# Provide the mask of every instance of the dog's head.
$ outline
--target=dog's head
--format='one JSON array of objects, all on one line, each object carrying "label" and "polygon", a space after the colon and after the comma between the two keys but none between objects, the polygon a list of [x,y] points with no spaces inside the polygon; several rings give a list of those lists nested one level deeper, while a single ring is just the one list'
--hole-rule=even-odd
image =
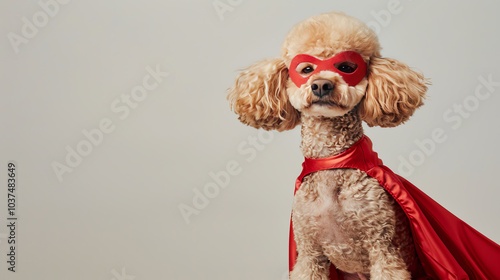
[{"label": "dog's head", "polygon": [[292,129],[299,123],[301,115],[332,117],[341,116],[354,109],[358,109],[362,119],[370,126],[377,126],[387,127],[396,126],[409,119],[417,107],[422,105],[427,87],[424,77],[397,60],[381,57],[378,40],[374,32],[361,21],[338,12],[333,12],[312,17],[296,25],[288,34],[283,44],[281,58],[261,61],[254,64],[238,75],[235,85],[230,89],[228,98],[234,111],[238,113],[242,122],[257,128],[284,130]]}]

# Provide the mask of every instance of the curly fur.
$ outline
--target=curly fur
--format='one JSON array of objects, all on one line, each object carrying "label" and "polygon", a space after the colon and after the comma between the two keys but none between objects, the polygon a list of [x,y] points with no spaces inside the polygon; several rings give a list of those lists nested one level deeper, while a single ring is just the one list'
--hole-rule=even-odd
[{"label": "curly fur", "polygon": [[230,91],[228,96],[233,110],[239,114],[239,120],[244,123],[257,128],[262,128],[267,130],[274,129],[280,131],[292,129],[300,123],[300,115],[298,111],[292,107],[286,94],[286,89],[285,85],[288,79],[288,70],[282,59],[273,59],[269,60],[263,60],[252,65],[243,72],[239,74],[233,87]]},{"label": "curly fur", "polygon": [[[375,33],[360,21],[341,13],[334,12],[311,17],[296,25],[288,34],[283,44],[281,58],[257,62],[239,75],[228,96],[232,108],[239,116],[240,121],[257,128],[287,130],[302,124],[302,139],[301,148],[305,157],[312,158],[331,157],[348,149],[363,136],[362,120],[371,126],[392,127],[405,122],[423,102],[428,83],[421,74],[395,59],[381,57],[379,44]],[[291,279],[328,279],[330,263],[345,272],[345,279],[411,279],[412,269],[419,266],[408,220],[399,206],[377,181],[362,171],[355,169],[337,169],[314,172],[306,177],[294,198],[293,213],[294,232],[297,245],[298,257],[296,264],[290,275]],[[322,59],[327,59],[343,51],[357,51],[368,65],[367,76],[355,86],[349,86],[339,74],[329,71],[322,71],[313,75],[301,87],[297,87],[288,77],[288,68],[293,57],[298,54],[307,54]],[[312,93],[311,84],[314,79],[329,79],[334,85],[334,90],[326,96],[318,97]]]},{"label": "curly fur", "polygon": [[389,127],[396,126],[408,120],[415,110],[423,104],[423,100],[427,89],[426,82],[422,74],[412,70],[405,64],[394,59],[373,57],[370,62],[370,69],[367,93],[364,100],[360,105],[360,114],[364,121],[370,126],[374,126]]}]

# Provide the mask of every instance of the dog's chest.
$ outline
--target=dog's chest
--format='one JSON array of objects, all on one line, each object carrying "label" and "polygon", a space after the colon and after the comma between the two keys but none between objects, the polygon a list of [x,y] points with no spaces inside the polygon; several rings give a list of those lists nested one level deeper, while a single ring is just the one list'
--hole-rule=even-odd
[{"label": "dog's chest", "polygon": [[371,193],[373,188],[378,188],[382,192],[384,191],[373,178],[369,177],[365,172],[355,169],[336,169],[315,172],[305,178],[300,188],[295,195],[294,206],[294,218],[305,227],[306,234],[313,236],[323,243],[343,243],[356,239],[359,234],[359,230],[353,226],[354,219],[357,212],[361,211],[369,198],[367,194]]}]

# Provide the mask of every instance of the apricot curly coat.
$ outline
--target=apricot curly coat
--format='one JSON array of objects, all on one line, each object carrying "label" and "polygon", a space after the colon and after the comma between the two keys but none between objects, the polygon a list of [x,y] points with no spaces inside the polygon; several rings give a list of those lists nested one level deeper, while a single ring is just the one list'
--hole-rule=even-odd
[{"label": "apricot curly coat", "polygon": [[[345,151],[363,136],[362,120],[370,126],[393,127],[405,122],[423,102],[428,83],[421,74],[412,70],[405,64],[393,59],[381,57],[379,44],[375,33],[359,20],[338,12],[331,12],[312,17],[296,25],[288,34],[283,44],[281,58],[259,61],[240,73],[228,95],[232,108],[239,116],[240,121],[257,128],[282,131],[291,129],[302,123],[302,139],[301,148],[306,158],[321,158],[330,157]],[[298,254],[296,265],[290,275],[290,279],[329,279],[329,267],[331,263],[344,272],[346,279],[411,279],[410,268],[418,262],[407,218],[397,204],[378,182],[362,171],[354,169],[337,169],[316,172],[306,176],[294,199],[292,218]],[[368,67],[366,76],[356,86],[349,86],[338,73],[330,71],[322,71],[311,76],[306,83],[298,87],[290,79],[288,73],[291,61],[297,54],[307,54],[323,60],[345,51],[354,51],[360,54]],[[319,97],[312,92],[311,85],[317,79],[330,80],[335,88],[326,96]]]}]

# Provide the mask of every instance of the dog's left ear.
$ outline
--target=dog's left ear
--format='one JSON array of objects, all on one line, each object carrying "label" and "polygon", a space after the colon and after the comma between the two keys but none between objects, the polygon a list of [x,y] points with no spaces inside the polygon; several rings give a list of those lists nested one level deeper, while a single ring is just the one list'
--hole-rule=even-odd
[{"label": "dog's left ear", "polygon": [[405,122],[411,117],[415,110],[423,104],[428,83],[425,79],[422,74],[412,70],[407,65],[396,60],[388,58],[372,57],[370,61],[368,72],[368,85],[365,97],[360,103],[359,110],[362,119],[370,126],[393,127]]}]

